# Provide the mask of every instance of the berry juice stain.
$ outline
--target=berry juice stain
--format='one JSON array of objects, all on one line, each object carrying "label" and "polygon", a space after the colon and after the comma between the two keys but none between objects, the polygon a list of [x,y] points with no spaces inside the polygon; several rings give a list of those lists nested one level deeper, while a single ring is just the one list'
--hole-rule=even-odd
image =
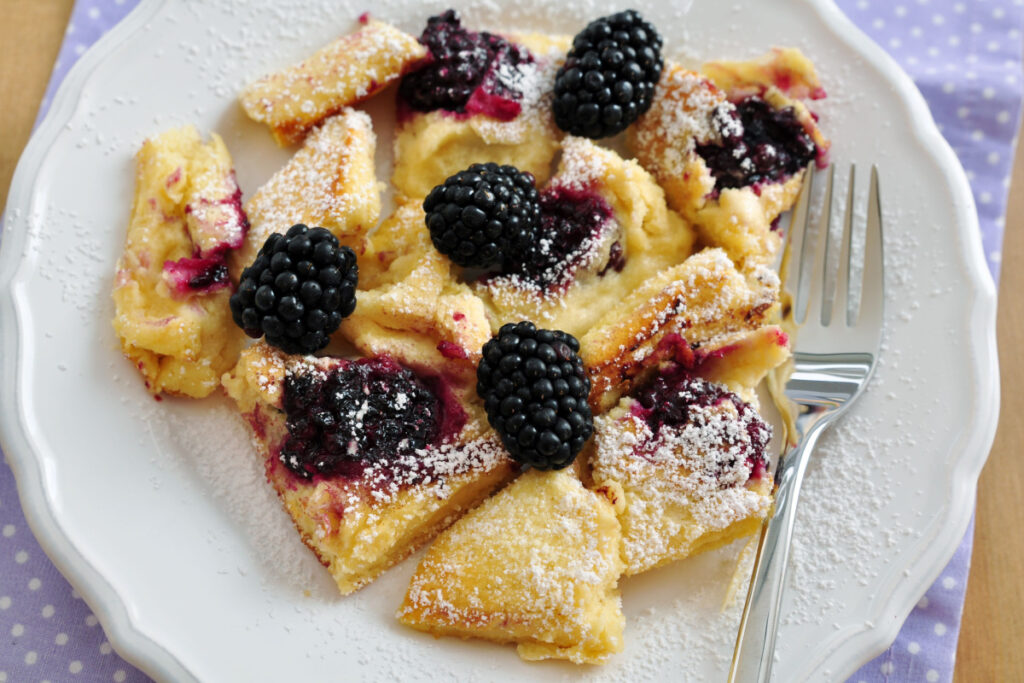
[{"label": "berry juice stain", "polygon": [[694,420],[694,411],[712,409],[729,401],[735,410],[737,431],[728,430],[721,434],[722,446],[744,458],[751,478],[757,479],[767,471],[768,461],[766,451],[771,439],[771,430],[750,405],[721,385],[693,376],[687,368],[677,364],[671,364],[659,372],[649,383],[634,394],[635,401],[631,413],[645,422],[657,439],[664,428],[681,429]]}]

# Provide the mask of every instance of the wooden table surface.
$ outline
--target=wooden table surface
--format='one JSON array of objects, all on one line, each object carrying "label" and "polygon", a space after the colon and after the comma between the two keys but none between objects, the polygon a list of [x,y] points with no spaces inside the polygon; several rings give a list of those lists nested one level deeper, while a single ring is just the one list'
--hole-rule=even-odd
[{"label": "wooden table surface", "polygon": [[[1024,343],[1024,268],[1012,266],[1024,259],[1024,152],[1017,153],[1007,217],[1003,261],[1006,265],[1001,276],[998,328],[1002,390],[1002,407],[996,441],[979,483],[975,543],[957,659],[956,681],[1024,681],[1024,592],[1021,587],[1024,558],[1024,504],[1024,457],[1019,457],[1024,439],[1024,355],[1016,352]],[[73,0],[3,0],[4,21],[0,23],[0,144],[0,206],[4,206],[15,165],[27,141],[70,15]]]}]

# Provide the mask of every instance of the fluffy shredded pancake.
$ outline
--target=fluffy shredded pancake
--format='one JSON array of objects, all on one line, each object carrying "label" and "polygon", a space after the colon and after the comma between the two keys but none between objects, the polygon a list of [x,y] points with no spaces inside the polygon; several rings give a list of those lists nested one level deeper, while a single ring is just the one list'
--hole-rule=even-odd
[{"label": "fluffy shredded pancake", "polygon": [[170,130],[145,142],[137,156],[135,196],[123,254],[118,262],[113,291],[115,307],[114,327],[124,353],[140,370],[151,394],[163,392],[201,398],[218,388],[220,375],[234,364],[242,345],[242,332],[232,323],[227,304],[232,288],[224,258],[242,244],[248,227],[230,157],[220,137],[214,134],[206,144],[192,126]]},{"label": "fluffy shredded pancake", "polygon": [[232,275],[237,278],[244,267],[253,262],[259,249],[271,234],[285,232],[296,223],[327,228],[346,246],[359,248],[363,235],[376,225],[381,211],[381,185],[376,178],[374,160],[376,141],[370,117],[364,112],[348,109],[329,118],[309,135],[294,156],[264,185],[256,191],[245,206],[252,226],[246,240],[232,260]]},{"label": "fluffy shredded pancake", "polygon": [[528,660],[558,658],[580,663],[604,663],[610,655],[621,650],[624,619],[616,585],[622,570],[619,523],[611,503],[605,497],[585,489],[570,469],[556,472],[530,471],[466,516],[436,540],[416,570],[397,617],[404,624],[438,635],[454,635],[517,644],[519,655]]},{"label": "fluffy shredded pancake", "polygon": [[279,456],[288,433],[282,401],[286,376],[300,374],[322,378],[340,363],[338,359],[288,356],[260,342],[243,352],[238,365],[223,378],[224,385],[252,429],[258,449],[265,461],[267,474],[306,545],[312,549],[334,577],[340,591],[346,595],[365,585],[387,568],[406,557],[514,475],[514,465],[488,426],[471,387],[451,387],[469,419],[453,439],[400,457],[373,462],[355,476],[300,478],[284,466]]},{"label": "fluffy shredded pancake", "polygon": [[285,145],[300,142],[312,128],[328,117],[367,99],[397,79],[426,56],[426,49],[413,37],[383,22],[370,20],[362,28],[327,45],[303,61],[287,69],[268,75],[248,86],[240,96],[241,106],[251,119],[268,124],[277,144]]},{"label": "fluffy shredded pancake", "polygon": [[[517,89],[499,110],[415,111],[399,97],[394,144],[394,210],[383,219],[371,118],[354,106],[433,59],[420,40],[365,16],[356,31],[246,88],[239,99],[248,116],[267,125],[278,144],[299,144],[290,160],[243,204],[227,151],[219,136],[205,144],[193,128],[175,129],[146,142],[139,153],[134,208],[114,287],[115,327],[126,355],[143,371],[149,390],[205,397],[221,383],[250,427],[267,476],[302,537],[347,595],[431,541],[397,614],[400,622],[429,633],[516,644],[521,657],[601,664],[624,647],[618,579],[685,558],[754,532],[772,506],[770,428],[758,414],[756,388],[769,371],[789,359],[789,341],[781,327],[780,283],[772,268],[783,240],[776,220],[798,197],[807,163],[824,163],[829,145],[804,101],[825,96],[812,64],[796,49],[778,49],[749,62],[710,62],[696,72],[667,61],[650,109],[627,133],[632,160],[590,140],[561,134],[551,116],[552,86],[571,42],[566,36],[505,35],[522,49],[498,76]],[[590,382],[596,433],[570,470],[520,472],[487,422],[475,384],[482,347],[503,324],[522,320],[576,335]],[[289,356],[260,341],[246,349],[227,309],[232,286],[269,236],[299,223],[325,227],[358,255],[357,310],[343,322],[330,348],[358,356]],[[540,195],[543,230],[531,253],[507,256],[491,271],[464,270],[434,248],[424,220],[423,199],[433,187],[474,162],[511,163],[534,174]],[[418,410],[414,436],[404,436],[406,408]],[[378,384],[357,384],[371,366],[384,373]]]}]

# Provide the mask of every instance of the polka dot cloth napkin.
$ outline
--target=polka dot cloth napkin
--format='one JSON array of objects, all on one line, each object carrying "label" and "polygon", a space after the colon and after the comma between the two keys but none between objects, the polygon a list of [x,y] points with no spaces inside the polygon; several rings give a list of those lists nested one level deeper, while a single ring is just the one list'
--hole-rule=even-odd
[{"label": "polka dot cloth napkin", "polygon": [[[1024,24],[1024,0],[974,0],[956,3],[946,0],[839,0],[838,4],[854,22],[894,56],[922,90],[939,125],[967,170],[979,211],[985,253],[994,276],[998,276],[1005,207],[1021,105],[1021,29]],[[94,615],[41,551],[23,518],[10,468],[0,464],[0,683],[30,681],[145,681],[150,679],[114,654]],[[952,681],[953,664],[970,558],[972,534],[970,530],[949,565],[913,611],[890,650],[858,671],[850,681]],[[56,88],[78,56],[133,8],[138,0],[78,0],[39,116],[45,112]]]}]

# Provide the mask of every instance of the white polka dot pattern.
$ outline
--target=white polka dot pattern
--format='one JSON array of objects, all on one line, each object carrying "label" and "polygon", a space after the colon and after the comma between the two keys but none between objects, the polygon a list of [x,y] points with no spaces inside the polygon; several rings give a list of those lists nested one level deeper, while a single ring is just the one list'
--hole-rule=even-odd
[{"label": "white polka dot pattern", "polygon": [[[1021,31],[1024,21],[1024,0],[951,1],[938,0],[837,0],[839,7],[902,64],[924,93],[940,128],[966,168],[977,202],[985,252],[994,276],[999,272],[1004,216],[1014,142],[1020,119],[1021,87]],[[8,633],[0,653],[0,682],[33,680],[146,681],[147,677],[114,654],[94,615],[43,554],[33,538],[18,507],[13,475],[0,457],[0,633]],[[950,681],[971,547],[972,529],[943,575],[918,603],[893,646],[879,658],[864,666],[850,681],[873,683],[884,681]],[[89,46],[133,8],[139,0],[77,0],[40,114],[44,113],[60,80]]]}]

